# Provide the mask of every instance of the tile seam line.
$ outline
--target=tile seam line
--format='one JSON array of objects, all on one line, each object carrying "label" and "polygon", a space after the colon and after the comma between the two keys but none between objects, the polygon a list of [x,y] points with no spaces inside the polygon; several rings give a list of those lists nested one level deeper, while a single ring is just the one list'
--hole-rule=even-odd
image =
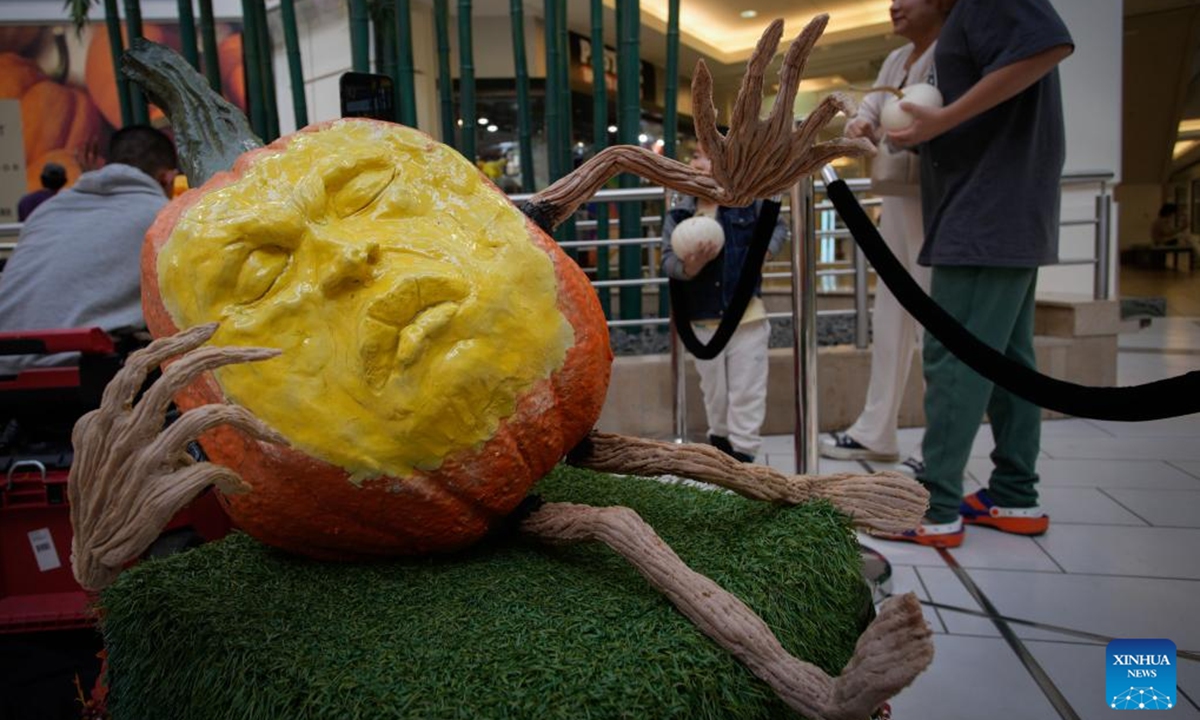
[{"label": "tile seam line", "polygon": [[939,555],[983,610],[1029,674],[1053,708],[1062,720],[1082,720],[1045,670],[998,612],[996,608],[970,577],[967,572],[945,548],[938,548]]}]

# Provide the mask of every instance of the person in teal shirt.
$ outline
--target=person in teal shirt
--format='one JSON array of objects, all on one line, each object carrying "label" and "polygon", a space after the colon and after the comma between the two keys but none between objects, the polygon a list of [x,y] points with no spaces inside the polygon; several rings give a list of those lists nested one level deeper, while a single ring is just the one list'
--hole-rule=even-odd
[{"label": "person in teal shirt", "polygon": [[[917,147],[921,157],[922,199],[926,236],[918,262],[931,266],[931,297],[977,337],[1020,363],[1034,367],[1033,324],[1038,267],[1057,261],[1060,183],[1066,147],[1058,64],[1074,51],[1072,36],[1048,0],[940,0],[949,11],[935,50],[936,83],[946,103],[938,109],[901,104],[915,119],[910,127],[888,134],[893,144]],[[926,467],[917,477],[931,492],[930,508],[920,528],[892,538],[943,548],[962,544],[964,522],[1024,535],[1044,534],[1050,521],[1038,505],[1036,459],[1040,449],[1040,408],[985,380],[955,357],[935,337],[927,336],[923,351],[927,427],[922,446]],[[986,411],[997,446],[991,456],[994,466],[986,488],[963,499],[963,477],[974,438]]]}]

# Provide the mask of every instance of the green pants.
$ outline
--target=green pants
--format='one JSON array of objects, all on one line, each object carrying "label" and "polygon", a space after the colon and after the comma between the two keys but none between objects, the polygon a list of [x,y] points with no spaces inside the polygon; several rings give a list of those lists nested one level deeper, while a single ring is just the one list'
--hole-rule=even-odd
[{"label": "green pants", "polygon": [[[923,356],[926,387],[925,404],[927,427],[922,446],[926,468],[919,479],[931,492],[931,505],[927,518],[931,523],[948,523],[958,518],[966,464],[985,410],[990,419],[996,447],[991,456],[994,467],[988,485],[989,494],[1000,507],[1031,507],[1037,505],[1035,461],[1040,450],[1041,409],[984,379],[947,350],[934,336],[925,334]],[[1023,365],[1036,368],[1033,337],[1037,269],[960,266],[936,266],[932,270],[931,297],[979,339]]]}]

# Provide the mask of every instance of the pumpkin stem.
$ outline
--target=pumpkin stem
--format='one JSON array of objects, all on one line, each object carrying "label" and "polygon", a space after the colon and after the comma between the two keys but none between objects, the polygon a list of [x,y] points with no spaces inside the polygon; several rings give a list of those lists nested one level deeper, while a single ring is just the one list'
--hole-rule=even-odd
[{"label": "pumpkin stem", "polygon": [[626,507],[599,508],[569,503],[547,503],[521,523],[521,533],[555,545],[599,539],[624,558],[706,635],[729,652],[772,689],[788,706],[812,720],[860,720],[913,681],[933,660],[933,643],[917,597],[911,593],[888,599],[857,642],[854,654],[839,677],[832,677],[821,669],[788,653],[766,623],[747,605],[709,578],[689,568],[637,513]]},{"label": "pumpkin stem", "polygon": [[191,187],[198,187],[216,173],[232,169],[237,158],[246,151],[262,147],[263,143],[252,131],[243,113],[211,89],[204,77],[194,69],[179,55],[165,46],[143,39],[136,39],[123,55],[122,72],[131,80],[141,86],[152,102],[162,108],[171,121],[181,167]]},{"label": "pumpkin stem", "polygon": [[823,498],[845,513],[858,528],[888,532],[901,532],[916,528],[928,507],[929,493],[921,484],[905,475],[888,471],[869,474],[787,475],[767,466],[739,462],[711,446],[695,444],[678,444],[593,431],[566,459],[570,464],[602,472],[650,477],[669,475],[707,482],[735,492],[747,498],[792,505]]}]

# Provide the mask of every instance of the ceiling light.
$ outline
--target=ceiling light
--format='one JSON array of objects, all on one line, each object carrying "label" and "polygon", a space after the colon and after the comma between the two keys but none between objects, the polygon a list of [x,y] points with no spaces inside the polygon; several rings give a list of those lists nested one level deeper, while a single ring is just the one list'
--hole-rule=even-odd
[{"label": "ceiling light", "polygon": [[1178,160],[1200,144],[1200,140],[1184,140],[1175,143],[1173,150],[1172,157],[1173,160]]},{"label": "ceiling light", "polygon": [[756,18],[758,14],[756,10],[750,9],[739,12],[740,18],[747,19],[751,19]]},{"label": "ceiling light", "polygon": [[643,133],[638,135],[638,139],[639,143],[644,143],[648,141],[649,140],[649,136],[647,134]]},{"label": "ceiling light", "polygon": [[609,133],[615,133],[619,130],[618,129],[616,125],[609,125],[607,129]]},{"label": "ceiling light", "polygon": [[495,132],[498,130],[498,126],[494,124],[489,124],[486,128],[488,132]]},{"label": "ceiling light", "polygon": [[482,117],[477,120],[478,124],[483,125],[488,125],[490,120],[486,117]]}]

